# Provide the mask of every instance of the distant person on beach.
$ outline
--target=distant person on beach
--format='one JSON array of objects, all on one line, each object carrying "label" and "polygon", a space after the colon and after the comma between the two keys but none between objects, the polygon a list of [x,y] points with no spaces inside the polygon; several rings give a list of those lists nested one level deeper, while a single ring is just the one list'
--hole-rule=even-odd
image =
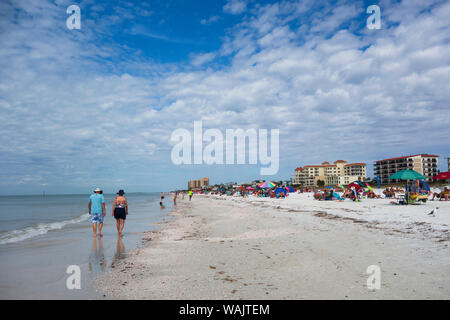
[{"label": "distant person on beach", "polygon": [[125,220],[128,213],[128,209],[127,200],[124,196],[125,193],[124,190],[119,190],[118,195],[114,200],[114,202],[112,210],[112,214],[116,220],[116,224],[119,237],[123,237],[123,232]]},{"label": "distant person on beach", "polygon": [[419,179],[418,181],[417,179],[413,181],[410,189],[410,194],[419,194],[420,192],[420,184]]},{"label": "distant person on beach", "polygon": [[164,198],[164,192],[161,192],[161,202],[163,202]]},{"label": "distant person on beach", "polygon": [[182,200],[184,200],[185,192],[183,190],[182,195]]},{"label": "distant person on beach", "polygon": [[[94,193],[90,197],[88,206],[89,212],[90,217],[93,228],[94,237],[102,237],[101,231],[103,224],[103,219],[105,215],[106,210],[104,197],[100,188],[95,188]],[[98,229],[98,234],[97,232]]]},{"label": "distant person on beach", "polygon": [[446,202],[447,201],[448,201],[450,197],[450,191],[448,187],[444,187],[444,189],[441,189],[440,192],[434,193],[433,192],[433,196],[432,200],[436,199],[434,198],[436,197],[440,199],[441,202],[444,198]]},{"label": "distant person on beach", "polygon": [[193,195],[192,189],[191,191],[190,189],[188,195],[189,193],[189,200],[190,202]]},{"label": "distant person on beach", "polygon": [[174,206],[175,204],[176,206],[177,195],[178,197],[178,191],[176,192],[175,193],[173,197]]}]

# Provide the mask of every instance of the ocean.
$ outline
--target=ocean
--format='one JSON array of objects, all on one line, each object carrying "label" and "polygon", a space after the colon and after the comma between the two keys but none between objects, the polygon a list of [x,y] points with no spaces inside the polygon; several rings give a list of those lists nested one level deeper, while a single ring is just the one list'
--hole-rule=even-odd
[{"label": "ocean", "polygon": [[[94,239],[88,212],[89,195],[4,196],[0,197],[1,204],[0,219],[0,299],[103,299],[102,295],[96,291],[92,283],[96,276],[108,270],[117,259],[123,259],[129,251],[141,245],[142,232],[157,229],[157,223],[169,219],[168,214],[173,207],[171,196],[165,196],[166,209],[161,209],[159,205],[160,193],[131,193],[126,195],[129,206],[129,213],[126,220],[123,239],[118,239],[115,220],[110,213],[115,195],[105,193],[106,213],[101,240]],[[67,272],[68,266],[78,266],[80,271],[81,289],[68,289],[66,283],[71,274]]]}]

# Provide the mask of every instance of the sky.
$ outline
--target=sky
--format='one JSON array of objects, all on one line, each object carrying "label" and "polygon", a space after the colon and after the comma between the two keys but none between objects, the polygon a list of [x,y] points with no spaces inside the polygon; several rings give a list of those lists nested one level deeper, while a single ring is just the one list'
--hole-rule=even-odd
[{"label": "sky", "polygon": [[[297,166],[342,160],[368,163],[368,175],[373,176],[373,162],[380,159],[420,153],[440,154],[440,170],[446,171],[445,157],[450,156],[450,21],[450,1],[309,1],[204,0],[124,1],[7,0],[0,3],[0,114],[2,121],[0,151],[0,194],[89,193],[97,186],[109,193],[117,190],[151,192],[186,188],[188,180],[209,176],[211,183],[240,182],[262,179],[278,181],[289,179]],[[260,165],[207,165],[175,165],[171,160],[171,134],[181,127],[193,131],[194,121],[201,121],[205,129],[279,129],[279,172],[273,176],[260,176]],[[367,6],[377,4],[381,11],[381,29],[367,29]],[[81,29],[68,29],[66,23],[69,5],[78,5],[80,9]]]}]

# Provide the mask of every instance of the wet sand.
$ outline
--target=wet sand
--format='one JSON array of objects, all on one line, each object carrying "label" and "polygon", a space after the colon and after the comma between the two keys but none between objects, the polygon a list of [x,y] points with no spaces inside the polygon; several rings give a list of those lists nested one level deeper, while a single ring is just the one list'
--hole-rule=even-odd
[{"label": "wet sand", "polygon": [[[376,228],[356,220],[331,219],[313,212],[297,212],[269,206],[252,204],[244,200],[203,196],[195,196],[192,202],[180,200],[177,209],[171,214],[176,218],[164,223],[159,231],[146,233],[144,237],[145,245],[135,251],[126,259],[115,265],[112,270],[99,278],[96,283],[97,288],[109,298],[119,299],[448,299],[450,295],[450,251],[446,241],[437,241]],[[368,290],[366,269],[372,264],[381,268],[381,288],[377,290]]]}]

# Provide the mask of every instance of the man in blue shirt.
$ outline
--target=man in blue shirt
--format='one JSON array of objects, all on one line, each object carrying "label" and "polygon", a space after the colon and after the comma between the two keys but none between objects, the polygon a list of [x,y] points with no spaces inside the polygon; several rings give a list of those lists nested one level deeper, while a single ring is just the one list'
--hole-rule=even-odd
[{"label": "man in blue shirt", "polygon": [[[88,205],[91,222],[93,226],[94,237],[97,237],[97,234],[101,239],[102,235],[101,232],[103,224],[103,218],[105,215],[106,210],[104,197],[100,188],[96,188],[94,191],[94,194],[91,195],[89,201],[89,205]],[[98,225],[98,235],[97,232],[97,223]]]}]

